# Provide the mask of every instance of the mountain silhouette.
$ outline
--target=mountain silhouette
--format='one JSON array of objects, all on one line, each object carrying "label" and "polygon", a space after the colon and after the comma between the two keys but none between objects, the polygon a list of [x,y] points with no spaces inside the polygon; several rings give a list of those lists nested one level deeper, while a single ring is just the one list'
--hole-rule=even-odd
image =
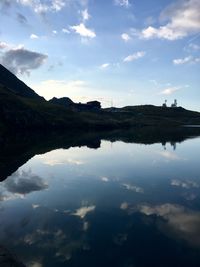
[{"label": "mountain silhouette", "polygon": [[181,107],[174,107],[176,108],[149,105],[131,106],[120,108],[101,108],[101,103],[97,101],[92,101],[85,103],[74,103],[69,97],[58,98],[54,98],[49,101],[40,96],[8,70],[4,66],[0,65],[0,131],[31,131],[38,131],[52,129],[50,130],[89,129],[107,130],[114,129],[121,129],[135,127],[153,126],[166,127],[172,127],[186,125],[200,125],[200,113],[187,110]]},{"label": "mountain silhouette", "polygon": [[0,84],[7,88],[11,91],[19,96],[35,99],[45,100],[44,99],[44,98],[40,96],[33,90],[29,87],[23,82],[19,79],[12,73],[2,65],[0,63]]}]

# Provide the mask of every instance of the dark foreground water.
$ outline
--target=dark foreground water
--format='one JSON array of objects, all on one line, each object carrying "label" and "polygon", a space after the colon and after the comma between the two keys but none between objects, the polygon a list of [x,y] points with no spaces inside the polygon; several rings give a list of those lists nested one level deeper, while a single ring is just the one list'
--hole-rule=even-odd
[{"label": "dark foreground water", "polygon": [[127,142],[102,140],[100,144],[96,141],[89,146],[77,146],[73,142],[73,147],[65,148],[58,148],[45,153],[40,149],[34,152],[30,148],[24,149],[21,157],[27,160],[32,154],[37,153],[0,184],[0,244],[16,255],[27,267],[61,267],[65,266],[104,267],[155,267],[160,266],[165,267],[189,267],[200,266],[200,137],[187,139],[182,143],[148,141],[149,145],[144,144],[145,137],[141,142],[131,142],[125,138]]}]

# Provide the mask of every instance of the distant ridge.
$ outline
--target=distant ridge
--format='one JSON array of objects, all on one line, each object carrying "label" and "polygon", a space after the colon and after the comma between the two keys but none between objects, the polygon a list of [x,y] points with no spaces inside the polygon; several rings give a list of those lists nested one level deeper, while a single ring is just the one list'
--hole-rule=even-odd
[{"label": "distant ridge", "polygon": [[66,107],[70,106],[71,105],[75,103],[68,97],[64,97],[60,98],[53,97],[53,98],[49,100],[49,104],[50,103],[63,106]]},{"label": "distant ridge", "polygon": [[9,89],[14,93],[20,96],[28,98],[44,100],[44,98],[40,96],[29,87],[26,84],[20,80],[12,73],[8,70],[2,65],[0,63],[0,84]]}]

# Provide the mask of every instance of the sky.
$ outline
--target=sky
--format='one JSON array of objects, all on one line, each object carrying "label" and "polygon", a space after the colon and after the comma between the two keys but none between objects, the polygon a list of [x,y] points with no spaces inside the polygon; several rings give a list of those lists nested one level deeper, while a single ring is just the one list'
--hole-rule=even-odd
[{"label": "sky", "polygon": [[0,0],[0,62],[39,94],[43,96],[48,100],[54,97],[69,97],[76,102],[86,102],[92,100],[99,100],[103,107],[113,106],[120,107],[130,105],[138,105],[145,104],[162,105],[166,98],[168,106],[177,98],[178,106],[200,111],[200,0],[194,0],[68,0]]}]

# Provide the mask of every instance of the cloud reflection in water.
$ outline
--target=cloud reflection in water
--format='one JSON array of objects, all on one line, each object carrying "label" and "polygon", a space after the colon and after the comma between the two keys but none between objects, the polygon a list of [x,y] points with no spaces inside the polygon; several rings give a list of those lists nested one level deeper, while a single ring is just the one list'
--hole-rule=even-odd
[{"label": "cloud reflection in water", "polygon": [[17,171],[6,179],[5,181],[0,184],[0,200],[3,201],[11,199],[15,199],[17,197],[23,197],[27,194],[32,193],[30,192],[40,191],[44,190],[48,188],[48,185],[46,181],[45,182],[43,178],[32,173],[31,170],[27,171],[22,170],[21,172]]},{"label": "cloud reflection in water", "polygon": [[162,228],[167,233],[171,232],[176,234],[179,238],[184,239],[194,246],[200,247],[200,212],[198,211],[188,209],[180,205],[167,203],[165,204],[153,206],[147,205],[140,205],[138,206],[138,210],[142,213],[148,216],[155,215],[159,218],[159,217],[165,219],[166,226],[170,228],[168,230],[166,227]]}]

